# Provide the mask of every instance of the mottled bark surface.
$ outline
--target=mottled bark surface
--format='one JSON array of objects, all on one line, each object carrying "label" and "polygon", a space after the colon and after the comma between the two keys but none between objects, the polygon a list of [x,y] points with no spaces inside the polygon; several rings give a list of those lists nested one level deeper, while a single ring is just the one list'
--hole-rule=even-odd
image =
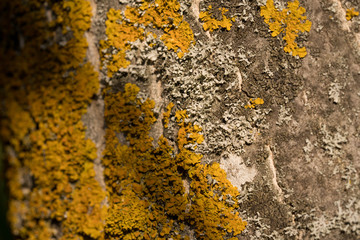
[{"label": "mottled bark surface", "polygon": [[[140,39],[124,38],[129,44],[114,43],[126,48],[124,62],[113,63],[114,56],[123,50],[112,44],[104,45],[101,40],[113,43],[106,29],[110,9],[125,11],[127,6],[139,8],[143,1],[90,1],[93,13],[91,26],[84,35],[88,43],[86,59],[99,74],[99,90],[88,99],[87,110],[80,119],[86,127],[84,135],[94,143],[96,157],[92,158],[95,179],[99,188],[107,194],[100,206],[112,208],[115,190],[110,190],[109,182],[112,175],[106,171],[107,166],[102,159],[110,152],[106,147],[110,144],[106,130],[112,128],[112,120],[107,119],[104,89],[111,89],[114,93],[123,91],[127,83],[135,84],[141,89],[137,95],[139,102],[129,104],[142,108],[146,98],[154,100],[154,122],[148,134],[155,152],[160,156],[158,149],[163,146],[158,140],[163,136],[174,149],[175,158],[182,153],[177,133],[185,126],[179,125],[174,111],[165,118],[166,108],[171,101],[176,111],[186,109],[188,116],[183,121],[200,127],[204,141],[186,142],[185,146],[196,156],[201,153],[201,164],[212,166],[217,162],[225,171],[228,179],[239,191],[236,210],[247,225],[240,235],[224,234],[224,239],[322,239],[359,239],[360,235],[360,131],[360,16],[353,16],[351,20],[346,20],[346,10],[353,8],[360,12],[360,1],[328,0],[303,0],[298,3],[307,11],[303,15],[312,23],[310,31],[300,32],[295,41],[299,48],[305,47],[307,53],[305,57],[293,56],[296,50],[286,53],[283,48],[290,45],[283,39],[288,29],[274,37],[262,15],[266,0],[211,1],[179,0],[180,8],[175,13],[184,18],[179,22],[188,23],[195,40],[185,49],[182,40],[187,28],[178,35],[177,28],[168,30],[167,26],[178,20],[174,16],[166,26],[149,21],[133,25],[128,14],[122,21],[135,29],[144,28],[158,36]],[[167,234],[165,225],[157,226],[159,237],[170,239],[184,221],[184,229],[179,230],[181,237],[187,236],[191,239],[204,239],[196,232],[206,228],[187,222],[180,217],[170,216],[174,223]],[[195,182],[184,169],[180,170],[184,196],[191,192],[191,183]],[[119,145],[130,146],[132,141],[125,127],[115,134]],[[220,27],[204,31],[206,20],[200,18],[207,10]],[[115,233],[105,228],[106,235],[100,237],[85,229],[79,236],[95,239],[109,238]],[[2,142],[9,156],[15,149],[5,133]],[[288,8],[287,1],[278,0],[273,3],[278,11]],[[50,239],[59,239],[64,236],[59,227]],[[106,217],[100,218],[103,224],[115,215],[109,209]],[[168,32],[174,31],[172,38],[161,38]],[[186,211],[196,204],[190,200],[186,206]],[[19,174],[29,174],[23,165]],[[12,229],[13,234],[22,239],[17,229]],[[281,27],[287,27],[293,23],[283,21]],[[120,66],[109,74],[111,65]],[[12,172],[15,164],[7,160]],[[8,173],[7,181],[16,178]],[[169,127],[163,126],[168,117]],[[26,185],[29,192],[35,187]],[[132,154],[138,158],[149,156]],[[198,133],[193,129],[186,134]],[[21,183],[23,193],[26,184]],[[12,223],[13,228],[22,227]],[[132,239],[143,239],[134,235]],[[179,44],[174,49],[171,44]],[[22,176],[22,181],[30,177]]]}]

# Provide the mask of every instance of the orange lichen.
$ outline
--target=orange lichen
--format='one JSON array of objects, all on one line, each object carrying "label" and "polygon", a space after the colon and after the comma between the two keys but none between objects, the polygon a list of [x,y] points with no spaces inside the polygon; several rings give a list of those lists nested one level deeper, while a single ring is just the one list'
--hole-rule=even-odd
[{"label": "orange lichen", "polygon": [[[245,229],[246,223],[241,221],[238,214],[235,210],[238,206],[235,198],[238,194],[238,190],[226,179],[226,173],[220,167],[218,163],[206,166],[202,165],[197,165],[197,169],[191,172],[190,178],[197,180],[191,182],[191,191],[190,195],[192,203],[190,211],[192,215],[191,216],[190,223],[195,225],[195,230],[198,236],[205,235],[206,237],[200,239],[222,239],[225,232],[231,233],[234,235],[238,235]],[[209,179],[213,182],[209,184]],[[219,212],[221,212],[221,217],[219,217]],[[218,229],[222,229],[224,231],[219,231]]]},{"label": "orange lichen", "polygon": [[[105,198],[105,192],[99,187],[99,183],[95,179],[94,163],[90,162],[86,162],[80,175],[78,187],[72,192],[73,201],[69,205],[69,209],[66,220],[64,222],[64,235],[62,239],[67,240],[67,239],[76,238],[79,234],[88,236],[94,239],[103,239],[103,220],[105,220],[106,212],[106,208],[102,206],[102,202]],[[61,216],[59,216],[61,220]]]},{"label": "orange lichen", "polygon": [[166,112],[163,113],[163,120],[164,128],[168,128],[169,120],[172,108],[174,107],[174,105],[171,101],[166,108]]},{"label": "orange lichen", "polygon": [[120,11],[117,11],[111,8],[107,14],[106,27],[106,34],[108,37],[107,41],[101,41],[100,43],[102,49],[107,49],[113,46],[117,51],[117,53],[105,54],[102,55],[102,60],[111,59],[107,66],[108,72],[108,76],[111,77],[113,73],[117,72],[121,68],[126,68],[130,63],[126,58],[126,51],[131,49],[129,42],[133,42],[138,39],[143,40],[144,38],[144,30],[141,28],[134,27],[133,24],[125,20]]},{"label": "orange lichen", "polygon": [[232,23],[233,22],[235,21],[235,17],[229,18],[224,14],[229,11],[228,10],[228,9],[223,8],[219,8],[219,9],[221,12],[221,20],[218,20],[212,17],[213,14],[211,13],[212,7],[210,4],[208,7],[208,11],[200,12],[199,17],[200,19],[203,23],[203,28],[206,32],[208,30],[211,32],[221,27],[221,28],[225,28],[228,32],[231,29]]},{"label": "orange lichen", "polygon": [[177,54],[179,58],[181,58],[185,55],[183,54],[189,51],[187,50],[191,47],[190,46],[194,41],[193,33],[188,23],[183,21],[180,24],[176,29],[164,29],[165,33],[162,35],[160,39],[164,42],[167,48],[170,49],[174,50]]},{"label": "orange lichen", "polygon": [[[216,164],[205,166],[200,163],[202,156],[192,150],[204,140],[200,127],[189,122],[185,110],[175,112],[178,130],[177,146],[171,146],[165,137],[159,137],[157,147],[152,146],[153,140],[149,135],[150,129],[156,120],[153,111],[154,101],[137,98],[139,88],[133,84],[126,84],[123,92],[114,92],[110,89],[105,89],[106,146],[103,161],[107,195],[95,179],[94,160],[97,156],[95,144],[85,137],[85,128],[81,119],[98,88],[98,75],[86,60],[87,43],[83,33],[90,27],[91,11],[89,2],[84,0],[43,1],[37,0],[0,2],[0,9],[12,9],[3,19],[13,19],[18,16],[17,22],[1,22],[0,57],[0,79],[2,86],[1,139],[6,144],[8,169],[6,174],[8,181],[10,202],[8,215],[14,236],[18,239],[125,239],[189,239],[185,226],[195,230],[197,239],[220,239],[224,236],[239,234],[246,225],[236,213],[236,198],[239,193],[226,178],[226,174]],[[181,33],[190,34],[191,30],[180,15],[178,1],[145,1],[134,16],[163,30],[164,41],[181,56],[190,46],[181,41],[189,41],[191,37],[180,38]],[[131,17],[131,7],[122,20],[114,21],[110,25],[125,32],[119,36],[109,30],[115,37],[103,44],[116,48],[118,56],[110,59],[114,65],[122,66],[128,47],[128,42],[134,40],[133,33],[119,40],[134,24],[126,25]],[[146,36],[148,30],[136,26],[137,37]],[[16,45],[12,40],[15,36],[26,39],[23,44]],[[190,184],[189,193],[185,192],[184,181]],[[179,37],[180,42],[173,42],[170,37]],[[104,207],[105,194],[110,208]],[[209,184],[209,177],[216,179],[216,183]],[[210,217],[217,224],[207,224]],[[116,15],[115,9],[110,15]],[[168,119],[172,113],[170,107]]]},{"label": "orange lichen", "polygon": [[186,113],[186,110],[180,110],[175,113],[176,121],[177,121],[180,128],[178,132],[178,139],[177,137],[178,142],[178,146],[181,151],[183,149],[185,144],[192,144],[197,143],[195,144],[200,144],[203,142],[204,138],[202,134],[198,133],[202,131],[202,128],[197,125],[187,124],[185,123],[185,119],[189,117]]},{"label": "orange lichen", "polygon": [[[95,179],[93,160],[97,157],[95,145],[91,140],[85,138],[85,128],[82,123],[81,119],[99,86],[97,73],[89,63],[85,62],[87,47],[87,42],[84,36],[85,31],[91,27],[91,4],[85,0],[46,1],[38,0],[25,1],[15,0],[1,3],[0,10],[10,9],[10,12],[3,11],[12,22],[0,21],[1,29],[10,28],[1,32],[0,59],[1,63],[0,70],[1,94],[3,98],[1,117],[1,137],[8,150],[7,162],[9,166],[6,175],[8,179],[9,195],[9,208],[8,217],[14,236],[18,239],[59,239],[61,234],[62,239],[82,239],[86,238],[101,239],[104,233],[104,208],[101,204],[105,197],[105,193]],[[13,40],[16,35],[20,44],[16,45]],[[66,41],[59,43],[59,39],[66,39]]]},{"label": "orange lichen", "polygon": [[284,34],[283,38],[286,42],[284,49],[284,51],[290,53],[294,56],[298,56],[301,58],[305,57],[307,53],[305,47],[299,48],[295,41],[299,34],[299,32],[309,32],[311,28],[312,23],[303,15],[306,11],[303,7],[299,7],[299,1],[297,0],[293,2],[288,2],[288,7],[280,11],[275,8],[273,0],[267,0],[266,6],[261,6],[261,14],[264,18],[265,23],[269,25],[269,29],[273,32],[272,33],[273,38],[283,32]]},{"label": "orange lichen", "polygon": [[[114,92],[110,89],[106,89],[104,93],[105,104],[105,116],[107,124],[106,137],[106,148],[103,159],[104,171],[109,198],[110,207],[108,213],[105,230],[108,238],[115,239],[189,239],[184,229],[186,224],[195,230],[198,239],[220,239],[228,233],[235,235],[239,234],[245,227],[246,223],[242,221],[235,210],[237,206],[235,199],[239,193],[226,178],[225,172],[216,164],[204,166],[200,162],[202,155],[194,152],[190,149],[192,145],[200,144],[203,140],[200,127],[186,121],[187,115],[185,110],[179,110],[174,113],[179,128],[178,133],[178,153],[174,150],[163,136],[159,138],[157,148],[152,145],[153,139],[148,135],[152,125],[156,120],[153,113],[155,103],[151,100],[142,100],[136,96],[140,89],[135,85],[127,83],[124,88],[124,92]],[[191,180],[190,193],[185,193],[183,181]],[[173,104],[169,104],[167,108],[168,112],[167,120],[170,116]],[[213,178],[216,183],[212,184],[208,182],[209,177]],[[118,134],[126,137],[119,142]]]},{"label": "orange lichen", "polygon": [[[160,38],[169,50],[173,50],[177,54],[179,58],[183,57],[184,53],[188,52],[189,47],[194,43],[194,36],[189,24],[184,20],[182,15],[179,13],[180,5],[177,0],[166,1],[164,0],[157,0],[151,1],[147,0],[143,0],[140,7],[133,7],[127,6],[125,11],[110,9],[107,14],[106,29],[106,34],[108,38],[106,41],[101,41],[101,51],[103,60],[107,59],[108,63],[106,65],[109,78],[121,68],[126,68],[130,63],[126,58],[126,51],[131,50],[130,43],[138,40],[144,40],[151,32],[153,28],[157,28],[163,32]],[[156,38],[156,34],[151,35]],[[116,53],[112,52],[116,49]]]},{"label": "orange lichen", "polygon": [[347,9],[346,12],[346,20],[349,21],[354,17],[359,15],[359,12],[354,10],[356,9],[354,8],[350,8],[352,9]]},{"label": "orange lichen", "polygon": [[250,102],[250,103],[246,105],[245,106],[246,110],[248,108],[254,108],[258,105],[260,105],[264,104],[264,100],[260,98],[252,99],[251,97]]}]

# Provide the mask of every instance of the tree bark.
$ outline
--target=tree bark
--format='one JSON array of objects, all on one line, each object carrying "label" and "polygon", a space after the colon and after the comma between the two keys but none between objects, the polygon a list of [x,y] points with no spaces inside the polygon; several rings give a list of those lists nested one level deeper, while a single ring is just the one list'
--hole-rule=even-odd
[{"label": "tree bark", "polygon": [[360,237],[359,121],[360,91],[360,2],[339,0],[301,1],[264,0],[222,1],[175,0],[167,1],[25,0],[13,0],[0,3],[3,14],[0,18],[1,139],[3,156],[0,189],[8,197],[1,200],[10,230],[0,235],[20,239],[355,239]]}]

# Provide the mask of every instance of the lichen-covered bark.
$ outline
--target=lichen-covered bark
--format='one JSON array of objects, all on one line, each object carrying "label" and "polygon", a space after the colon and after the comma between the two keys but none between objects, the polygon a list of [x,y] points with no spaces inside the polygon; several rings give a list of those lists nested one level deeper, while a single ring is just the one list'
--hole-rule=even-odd
[{"label": "lichen-covered bark", "polygon": [[82,122],[81,118],[99,87],[98,72],[94,71],[93,66],[85,60],[88,43],[83,35],[91,26],[91,8],[89,2],[80,0],[68,1],[14,1],[1,3],[1,8],[5,15],[2,22],[1,76],[2,96],[1,136],[6,146],[7,164],[6,176],[8,181],[9,197],[8,219],[14,235],[24,239],[76,239],[84,235],[97,239],[103,236],[104,207],[102,203],[105,197],[105,193],[96,180],[93,161],[96,157],[96,148],[92,141],[85,139],[85,127]]},{"label": "lichen-covered bark", "polygon": [[170,0],[111,1],[81,0],[15,0],[0,2],[0,29],[1,137],[8,197],[7,219],[13,236],[18,239],[358,239],[360,234],[359,175],[359,112],[360,34],[359,1],[261,0],[254,1]]}]

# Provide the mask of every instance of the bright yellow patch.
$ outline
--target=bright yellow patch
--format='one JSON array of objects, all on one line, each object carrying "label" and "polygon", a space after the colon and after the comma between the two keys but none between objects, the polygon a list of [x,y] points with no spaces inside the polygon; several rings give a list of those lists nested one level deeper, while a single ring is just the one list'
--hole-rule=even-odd
[{"label": "bright yellow patch", "polygon": [[[104,239],[104,224],[106,207],[100,205],[105,198],[105,193],[95,179],[94,165],[93,160],[97,157],[95,144],[90,140],[85,138],[85,127],[82,122],[82,117],[93,97],[99,89],[98,76],[90,63],[84,61],[86,57],[87,43],[84,33],[91,27],[91,11],[90,2],[82,0],[46,1],[47,7],[56,18],[49,20],[42,0],[31,0],[27,1],[13,0],[0,5],[0,9],[6,5],[11,12],[3,10],[4,18],[10,21],[0,23],[2,29],[9,29],[0,40],[0,82],[3,87],[1,94],[4,108],[1,113],[1,139],[13,153],[7,156],[8,168],[7,173],[9,192],[9,207],[8,216],[14,237],[21,239],[54,239],[60,236],[56,233],[60,228],[62,239]],[[14,30],[26,40],[21,48],[13,44]],[[67,33],[68,38],[66,42],[58,44],[56,39]],[[19,16],[14,18],[5,16]]]},{"label": "bright yellow patch", "polygon": [[218,20],[212,17],[213,14],[211,13],[212,7],[210,4],[207,11],[203,12],[200,12],[199,17],[200,19],[203,23],[203,28],[206,32],[208,30],[211,32],[221,27],[221,28],[225,28],[228,31],[230,31],[232,24],[235,20],[235,18],[229,18],[224,14],[229,11],[228,10],[228,9],[223,8],[219,8],[219,11],[220,9],[222,15],[221,20]]},{"label": "bright yellow patch", "polygon": [[290,53],[294,56],[298,56],[301,58],[305,57],[307,53],[305,47],[299,48],[295,41],[298,36],[299,32],[309,32],[311,28],[312,23],[303,15],[306,11],[303,7],[299,7],[299,1],[297,0],[293,2],[288,2],[288,8],[284,9],[280,11],[275,8],[273,0],[268,0],[265,6],[261,6],[261,14],[264,18],[265,23],[267,23],[272,33],[273,38],[281,33],[285,33],[283,38],[286,42],[286,46],[284,47],[284,51]]},{"label": "bright yellow patch", "polygon": [[356,9],[354,8],[350,8],[352,9],[347,9],[346,12],[346,20],[349,21],[354,17],[359,15],[359,12],[354,10]]},{"label": "bright yellow patch", "polygon": [[[154,103],[151,99],[144,100],[137,97],[139,89],[136,85],[127,83],[123,92],[114,93],[111,89],[105,90],[105,114],[107,126],[106,137],[106,146],[103,161],[110,206],[107,217],[105,230],[109,238],[120,239],[188,239],[185,230],[185,225],[190,225],[195,230],[197,239],[221,239],[228,233],[240,234],[247,224],[234,212],[237,207],[236,198],[239,194],[238,190],[227,180],[225,172],[216,164],[203,166],[200,161],[203,156],[190,150],[191,145],[201,144],[204,139],[200,133],[203,129],[187,121],[186,110],[175,111],[175,117],[179,128],[177,136],[177,152],[172,148],[165,137],[161,136],[156,147],[152,145],[153,139],[148,135],[152,125],[156,120],[153,113]],[[168,123],[171,110],[174,104],[170,103],[164,116],[164,123]],[[126,143],[120,143],[116,134],[122,133],[126,139]],[[190,180],[189,194],[185,192],[184,182]],[[215,180],[216,184],[209,183],[209,177]],[[233,205],[228,203],[226,199],[234,201]],[[223,195],[222,201],[218,198]]]},{"label": "bright yellow patch", "polygon": [[[187,53],[189,48],[194,42],[194,36],[189,24],[184,20],[182,15],[179,13],[180,5],[177,0],[161,0],[147,1],[143,0],[141,6],[137,8],[128,6],[123,13],[121,10],[110,9],[107,14],[106,27],[106,34],[108,38],[106,41],[101,41],[101,49],[102,61],[107,60],[108,64],[106,65],[108,73],[108,77],[110,77],[121,68],[125,68],[129,66],[130,62],[126,58],[126,51],[130,50],[130,43],[140,40],[144,40],[147,35],[152,34],[155,39],[157,35],[151,32],[155,28],[162,31],[160,38],[169,50],[173,50],[181,58]],[[155,44],[149,43],[150,46]],[[114,53],[114,48],[117,53]]]},{"label": "bright yellow patch", "polygon": [[171,111],[174,106],[174,105],[171,101],[166,108],[167,111],[163,113],[163,120],[164,128],[168,128],[168,125],[170,118]]},{"label": "bright yellow patch", "polygon": [[250,108],[254,108],[258,105],[260,105],[264,104],[264,100],[260,98],[255,98],[257,99],[250,99],[250,104],[245,105],[246,110],[247,109]]}]

